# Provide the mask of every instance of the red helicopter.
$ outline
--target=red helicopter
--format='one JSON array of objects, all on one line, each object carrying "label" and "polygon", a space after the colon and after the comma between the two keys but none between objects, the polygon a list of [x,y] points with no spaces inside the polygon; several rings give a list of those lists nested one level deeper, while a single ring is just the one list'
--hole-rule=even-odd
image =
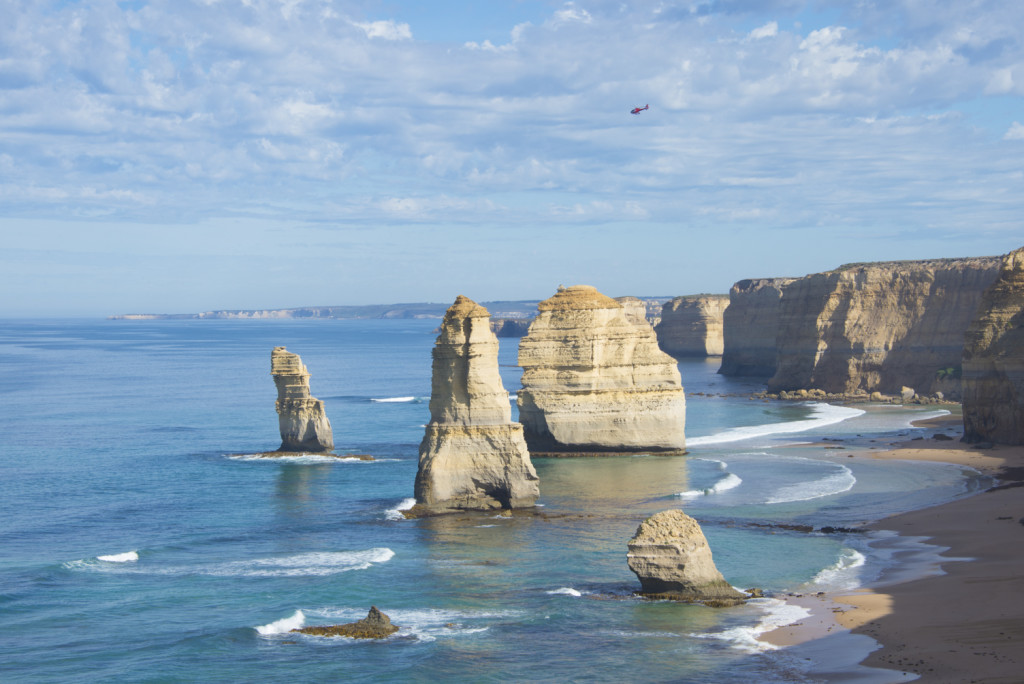
[{"label": "red helicopter", "polygon": [[638,115],[641,112],[649,109],[649,105],[645,105],[644,107],[636,107],[629,112],[634,115]]}]

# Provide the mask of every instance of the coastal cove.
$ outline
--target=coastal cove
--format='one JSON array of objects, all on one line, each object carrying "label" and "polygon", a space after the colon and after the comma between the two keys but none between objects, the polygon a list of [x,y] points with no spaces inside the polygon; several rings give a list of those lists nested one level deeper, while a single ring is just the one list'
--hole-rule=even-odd
[{"label": "coastal cove", "polygon": [[[436,320],[286,320],[6,321],[0,333],[0,428],[5,436],[2,459],[0,609],[11,636],[0,648],[0,678],[13,681],[173,680],[218,681],[308,679],[423,681],[610,681],[771,682],[816,681],[814,662],[762,639],[772,628],[806,618],[807,607],[783,600],[793,593],[843,596],[916,564],[891,551],[895,543],[884,518],[957,500],[990,487],[995,472],[976,464],[875,458],[874,454],[938,433],[958,438],[956,424],[913,426],[912,421],[957,413],[956,406],[849,405],[751,400],[762,385],[717,375],[718,360],[692,359],[678,362],[687,398],[687,456],[647,455],[534,460],[541,486],[538,507],[506,517],[480,513],[406,521],[428,409]],[[701,522],[719,569],[734,587],[761,587],[768,597],[725,610],[636,598],[638,584],[626,564],[626,543],[646,515],[677,506]],[[371,454],[373,461],[323,457],[258,458],[279,444],[269,354],[278,345],[300,354],[333,427],[336,453]],[[288,633],[294,627],[350,621],[364,616],[370,605],[380,606],[402,630],[380,642],[364,643]],[[847,670],[880,681],[907,681],[898,671],[870,671],[855,665],[877,644],[864,635],[837,646],[850,656]],[[499,350],[500,373],[516,418],[515,392],[521,387],[515,340],[504,339]],[[822,533],[821,527],[860,528],[870,531]],[[932,558],[942,549],[914,540]]]}]

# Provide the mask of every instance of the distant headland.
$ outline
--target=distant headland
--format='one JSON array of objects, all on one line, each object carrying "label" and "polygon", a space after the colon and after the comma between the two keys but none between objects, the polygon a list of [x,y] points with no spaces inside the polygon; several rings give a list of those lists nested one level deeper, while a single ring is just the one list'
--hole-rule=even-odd
[{"label": "distant headland", "polygon": [[[137,313],[122,314],[109,316],[107,320],[187,320],[210,319],[214,320],[239,319],[443,319],[450,303],[419,302],[386,304],[329,306],[318,306],[280,309],[222,310],[183,314]],[[539,300],[522,300],[518,301],[490,301],[480,303],[490,311],[494,319],[530,319],[536,315]],[[662,304],[671,297],[642,297],[650,312],[660,313]]]}]

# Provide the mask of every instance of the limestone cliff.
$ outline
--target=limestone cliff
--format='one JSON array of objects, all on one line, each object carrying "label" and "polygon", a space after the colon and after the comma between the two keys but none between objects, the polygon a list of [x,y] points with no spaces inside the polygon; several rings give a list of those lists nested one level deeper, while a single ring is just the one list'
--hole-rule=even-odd
[{"label": "limestone cliff", "polygon": [[660,320],[655,329],[660,347],[664,351],[676,357],[698,357],[719,356],[723,355],[723,315],[729,305],[729,295],[692,295],[676,297],[663,305]]},{"label": "limestone cliff", "polygon": [[922,395],[940,389],[954,396],[959,393],[958,385],[940,381],[940,372],[960,366],[965,332],[976,311],[984,290],[995,280],[1001,260],[995,257],[853,264],[799,279],[785,286],[781,302],[777,340],[776,372],[768,383],[769,392],[805,388],[841,393],[874,392],[899,395],[904,386]]},{"label": "limestone cliff", "polygon": [[718,373],[729,376],[748,376],[769,378],[776,371],[776,343],[783,288],[794,280],[793,278],[761,278],[738,281],[730,290],[730,302],[723,314],[723,341],[722,364]]},{"label": "limestone cliff", "polygon": [[1009,254],[1004,260],[998,277],[984,295],[976,317],[966,332],[962,367],[964,431],[964,439],[969,442],[987,441],[996,443],[1017,445],[1024,444],[1024,247]]},{"label": "limestone cliff", "polygon": [[519,346],[519,364],[524,370],[518,400],[520,416],[532,452],[549,454],[660,451],[680,451],[685,449],[685,397],[676,361],[659,349],[656,337],[649,323],[634,323],[620,303],[585,285],[559,289],[558,293],[538,305],[539,312]]},{"label": "limestone cliff", "polygon": [[539,494],[538,478],[530,459],[521,424],[512,422],[509,395],[503,386],[498,369],[498,340],[490,328],[490,317],[487,309],[460,295],[447,311],[432,353],[432,388],[429,406],[431,415],[419,452],[419,467],[415,482],[416,514],[431,514],[462,510],[506,509],[533,505]]},{"label": "limestone cliff", "polygon": [[329,451],[334,448],[332,429],[324,410],[323,402],[310,395],[309,380],[310,376],[299,355],[287,351],[285,347],[275,347],[272,352],[271,371],[278,393],[276,404],[282,441],[280,451],[307,451],[314,452]]},{"label": "limestone cliff", "polygon": [[730,585],[714,565],[710,548],[698,522],[680,510],[666,510],[652,516],[641,523],[628,545],[627,563],[641,582],[641,593],[687,600],[742,600],[746,597]]}]

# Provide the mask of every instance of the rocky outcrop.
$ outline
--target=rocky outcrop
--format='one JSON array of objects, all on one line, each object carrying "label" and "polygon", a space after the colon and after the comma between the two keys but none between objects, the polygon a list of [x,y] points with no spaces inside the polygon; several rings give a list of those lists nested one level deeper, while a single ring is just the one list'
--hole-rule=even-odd
[{"label": "rocky outcrop", "polygon": [[492,318],[490,324],[492,330],[498,338],[515,338],[524,336],[527,332],[532,319],[530,318],[504,318],[498,319]]},{"label": "rocky outcrop", "polygon": [[647,324],[649,323],[647,315],[647,302],[637,297],[626,296],[614,298],[622,307],[627,319],[636,325]]},{"label": "rocky outcrop", "polygon": [[644,521],[628,544],[627,563],[641,582],[641,594],[692,601],[718,600],[741,601],[747,597],[730,585],[714,565],[710,548],[698,523],[682,511],[673,509],[655,514]]},{"label": "rocky outcrop", "polygon": [[1024,444],[1024,247],[1009,254],[1003,261],[1000,273],[991,287],[985,292],[976,317],[967,330],[962,361],[964,440],[970,442],[988,442],[1017,445]]},{"label": "rocky outcrop", "polygon": [[389,617],[380,611],[376,606],[372,606],[367,617],[357,622],[337,625],[311,626],[290,630],[294,632],[318,636],[335,637],[340,636],[361,639],[381,639],[399,631],[400,627],[392,624]]},{"label": "rocky outcrop", "polygon": [[498,369],[498,340],[490,328],[488,310],[460,295],[447,312],[433,350],[432,388],[429,406],[431,415],[419,452],[419,466],[415,483],[416,506],[410,511],[409,516],[444,513],[461,510],[505,509],[532,506],[539,495],[538,480],[524,440],[522,424],[512,422],[509,395],[503,386]]},{"label": "rocky outcrop", "polygon": [[332,428],[324,410],[323,402],[310,395],[309,380],[310,376],[299,355],[287,351],[285,347],[274,347],[271,358],[272,366],[271,371],[278,393],[276,404],[282,441],[280,451],[291,452],[307,451],[312,452],[330,451],[334,448]]},{"label": "rocky outcrop", "polygon": [[723,316],[730,302],[729,295],[692,295],[676,297],[663,305],[659,323],[655,328],[659,344],[662,350],[676,357],[698,357],[721,356],[723,352]]},{"label": "rocky outcrop", "polygon": [[944,377],[961,363],[964,334],[977,309],[983,292],[995,280],[1001,261],[998,257],[972,258],[854,264],[798,279],[785,286],[781,302],[777,343],[776,372],[767,384],[770,392],[805,388],[838,393],[875,392],[900,395],[905,387],[921,395],[941,391],[948,397],[959,395],[959,384]]},{"label": "rocky outcrop", "polygon": [[761,278],[738,281],[730,290],[730,302],[723,314],[723,341],[722,364],[718,373],[729,376],[771,377],[776,371],[776,343],[783,288],[794,280],[793,278]]},{"label": "rocky outcrop", "polygon": [[519,364],[524,370],[518,400],[520,416],[531,452],[555,455],[598,453],[633,453],[645,451],[685,451],[685,397],[676,361],[660,350],[651,325],[632,321],[620,303],[587,286],[566,287],[538,305],[539,312],[519,347]]}]

